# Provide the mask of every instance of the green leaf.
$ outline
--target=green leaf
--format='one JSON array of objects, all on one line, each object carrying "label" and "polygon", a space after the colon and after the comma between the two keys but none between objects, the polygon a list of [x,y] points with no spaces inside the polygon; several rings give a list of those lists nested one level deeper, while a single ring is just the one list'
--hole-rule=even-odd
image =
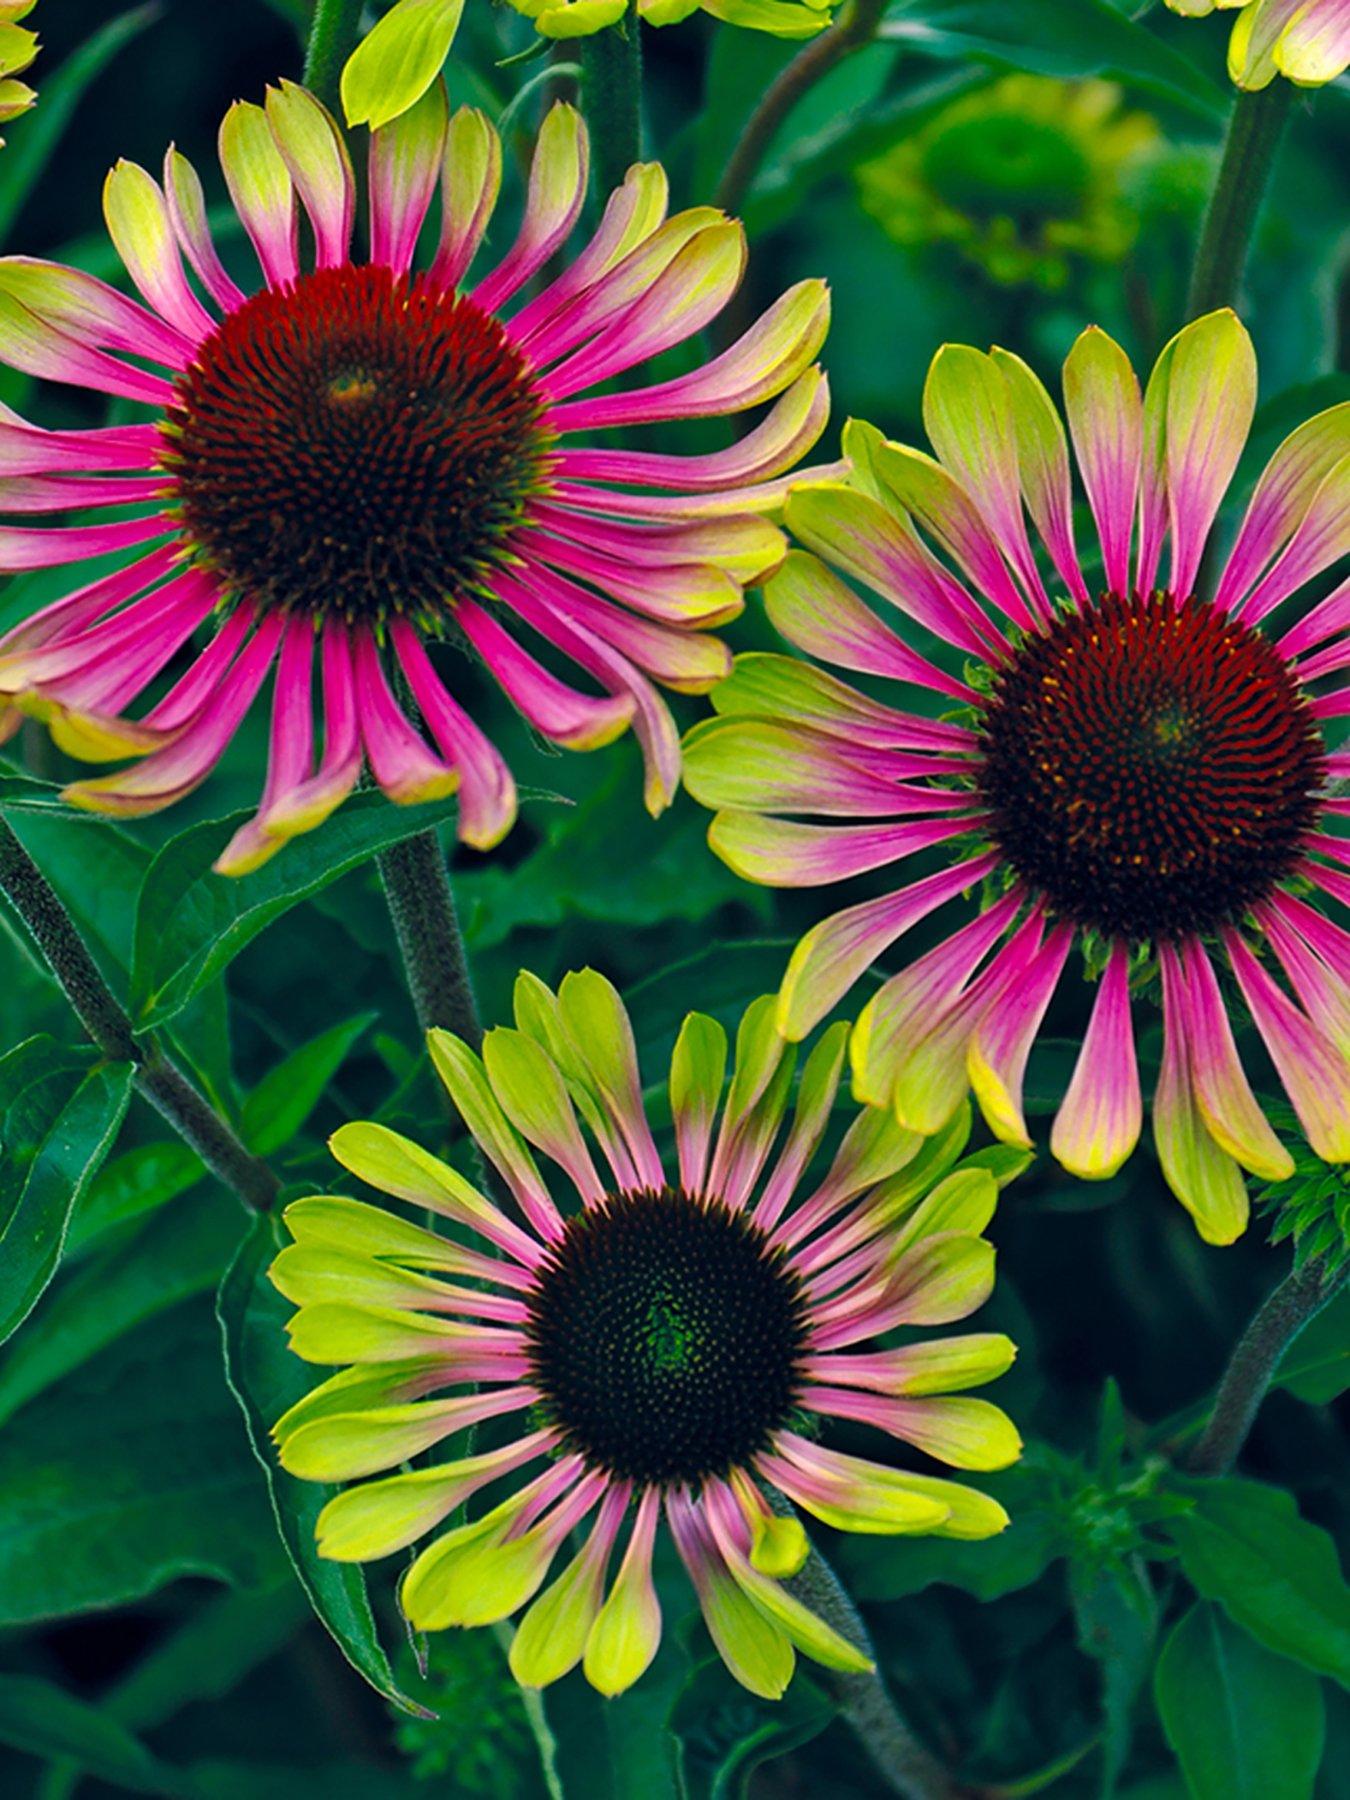
[{"label": "green leaf", "polygon": [[325,826],[294,841],[277,858],[249,876],[228,878],[212,873],[212,864],[251,811],[190,827],[161,848],[147,871],[136,908],[130,1008],[139,1030],[173,1017],[273,921],[385,849],[454,816],[454,800],[415,807],[397,807],[376,791],[355,794]]},{"label": "green leaf", "polygon": [[1167,1738],[1179,1760],[1193,1800],[1310,1800],[1322,1752],[1325,1724],[1321,1685],[1314,1675],[1282,1657],[1270,1655],[1215,1608],[1200,1603],[1184,1616],[1169,1638],[1157,1663],[1154,1696]]},{"label": "green leaf", "polygon": [[1103,1726],[1103,1767],[1100,1791],[1105,1800],[1114,1794],[1129,1753],[1134,1705],[1153,1660],[1153,1645],[1157,1622],[1157,1605],[1145,1566],[1136,1558],[1114,1566],[1097,1567],[1079,1559],[1070,1567],[1070,1591],[1079,1647],[1101,1667]]},{"label": "green leaf", "polygon": [[205,1174],[205,1168],[197,1154],[176,1139],[140,1145],[104,1162],[72,1212],[66,1247],[67,1260],[86,1252],[106,1233],[131,1223],[190,1190]]},{"label": "green leaf", "polygon": [[641,778],[634,758],[617,746],[612,771],[574,807],[542,806],[531,810],[543,841],[509,868],[493,863],[458,874],[455,887],[469,949],[476,954],[500,944],[521,928],[555,929],[574,917],[600,921],[610,928],[658,926],[674,917],[697,922],[732,902],[767,918],[772,908],[767,893],[739,881],[707,847],[707,813],[682,799],[655,826],[641,805]]},{"label": "green leaf", "polygon": [[6,240],[23,205],[35,193],[53,155],[80,107],[84,96],[113,58],[161,14],[159,4],[143,5],[108,22],[91,34],[53,74],[42,76],[40,104],[6,149],[0,175],[0,244]]},{"label": "green leaf", "polygon": [[238,1212],[220,1191],[212,1188],[150,1220],[143,1229],[83,1264],[62,1286],[53,1290],[29,1328],[17,1339],[0,1367],[0,1424],[7,1420],[31,1399],[98,1354],[126,1332],[194,1296],[212,1290],[237,1247],[239,1232]]},{"label": "green leaf", "polygon": [[1342,1575],[1333,1541],[1327,1532],[1299,1517],[1293,1496],[1279,1489],[1249,1480],[1230,1478],[1215,1480],[1189,1480],[1179,1485],[1195,1502],[1192,1510],[1163,1520],[1163,1528],[1177,1547],[1186,1576],[1204,1598],[1220,1603],[1236,1623],[1271,1650],[1350,1686],[1350,1589]]},{"label": "green leaf", "polygon": [[241,1131],[248,1146],[260,1155],[269,1156],[289,1143],[302,1128],[354,1045],[379,1015],[367,1011],[328,1030],[288,1056],[268,1072],[248,1096],[241,1112]]},{"label": "green leaf", "polygon": [[820,1734],[836,1714],[835,1704],[800,1668],[781,1701],[763,1701],[735,1684],[719,1660],[706,1663],[694,1673],[672,1712],[670,1724],[680,1742],[680,1764],[686,1800],[742,1800],[754,1771],[767,1761],[785,1754]]},{"label": "green leaf", "polygon": [[0,1436],[0,1626],[58,1617],[135,1600],[178,1578],[193,1575],[253,1586],[277,1582],[284,1567],[267,1510],[264,1488],[222,1375],[208,1307],[191,1301],[129,1333],[9,1420]]},{"label": "green leaf", "polygon": [[281,1244],[276,1221],[259,1216],[245,1238],[220,1287],[216,1311],[223,1335],[229,1383],[243,1412],[255,1457],[266,1473],[274,1517],[290,1562],[316,1613],[349,1662],[379,1693],[405,1711],[424,1715],[428,1710],[399,1689],[377,1631],[361,1566],[325,1560],[318,1557],[314,1521],[334,1490],[322,1484],[300,1481],[283,1474],[270,1452],[270,1427],[283,1412],[314,1385],[313,1373],[287,1349],[284,1326],[291,1309],[267,1279],[267,1270]]},{"label": "green leaf", "polygon": [[92,1775],[118,1788],[151,1795],[183,1796],[191,1792],[188,1779],[154,1756],[125,1727],[49,1682],[22,1675],[0,1675],[0,1741],[37,1758],[72,1757]]},{"label": "green leaf", "polygon": [[893,0],[881,35],[909,44],[931,56],[966,61],[975,55],[1008,68],[1068,79],[1100,74],[1120,78],[1183,106],[1188,112],[1217,121],[1228,111],[1228,95],[1202,69],[1105,0],[1038,0],[1030,7],[1022,0]]},{"label": "green leaf", "polygon": [[1314,1405],[1329,1404],[1350,1386],[1350,1288],[1336,1296],[1299,1335],[1286,1351],[1274,1378],[1276,1384],[1287,1388],[1301,1400]]},{"label": "green leaf", "polygon": [[129,1102],[134,1072],[132,1065],[99,1063],[94,1052],[67,1051],[45,1036],[29,1040],[0,1059],[0,1256],[0,1342],[24,1321],[54,1274],[60,1258],[72,1209],[117,1134]]}]

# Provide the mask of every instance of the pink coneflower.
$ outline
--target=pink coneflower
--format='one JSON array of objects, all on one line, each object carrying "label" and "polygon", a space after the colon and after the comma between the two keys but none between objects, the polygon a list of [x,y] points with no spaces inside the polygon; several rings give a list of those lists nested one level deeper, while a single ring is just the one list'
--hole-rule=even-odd
[{"label": "pink coneflower", "polygon": [[[657,165],[634,165],[586,246],[565,257],[587,188],[587,133],[575,110],[557,105],[541,127],[521,230],[503,254],[476,271],[502,173],[498,135],[478,111],[449,115],[441,87],[370,139],[370,257],[352,260],[355,184],[344,141],[328,114],[307,91],[286,84],[261,107],[236,104],[221,129],[221,158],[230,194],[266,277],[253,296],[238,287],[212,245],[198,175],[171,149],[162,188],[140,167],[119,164],[106,187],[108,226],[146,307],[83,273],[22,258],[0,261],[0,355],[17,368],[148,406],[150,421],[91,431],[39,431],[10,413],[0,427],[3,498],[12,513],[117,507],[116,521],[52,530],[0,529],[0,568],[52,567],[135,549],[135,560],[48,607],[0,641],[0,687],[13,729],[22,711],[47,720],[62,747],[85,758],[143,760],[67,791],[77,804],[122,815],[161,809],[200,784],[274,670],[270,764],[260,810],[228,846],[219,866],[242,873],[327,816],[353,788],[364,762],[390,799],[407,803],[458,791],[460,836],[478,847],[497,842],[514,821],[515,787],[502,757],[460,704],[427,642],[447,638],[479,661],[539,733],[571,748],[605,744],[632,722],[646,757],[648,806],[659,811],[679,779],[678,735],[653,683],[697,693],[726,673],[727,652],[709,631],[741,610],[741,586],[780,558],[780,536],[764,517],[780,476],[820,434],[828,403],[822,375],[810,365],[827,329],[828,297],[819,281],[796,285],[722,355],[688,373],[615,392],[612,380],[701,330],[736,291],[746,259],[742,228],[706,207],[666,218],[666,177]],[[767,418],[736,446],[700,457],[578,446],[578,436],[614,427],[733,414],[781,394]],[[126,712],[203,630],[207,643],[137,720]],[[440,236],[428,269],[414,274],[415,250],[439,190]],[[557,664],[575,664],[594,685],[585,693],[559,679]],[[300,253],[302,213],[314,253]]]},{"label": "pink coneflower", "polygon": [[[401,1583],[401,1606],[417,1629],[490,1624],[524,1609],[510,1661],[521,1682],[543,1686],[581,1664],[593,1686],[613,1695],[638,1680],[657,1651],[662,1617],[652,1576],[653,1540],[664,1517],[718,1649],[739,1682],[772,1699],[787,1688],[798,1650],[829,1666],[858,1673],[869,1661],[780,1584],[802,1567],[809,1545],[798,1519],[772,1512],[763,1482],[834,1528],[869,1534],[987,1538],[1008,1523],[1000,1504],[963,1484],[852,1454],[817,1439],[832,1420],[859,1422],[959,1469],[998,1469],[1020,1454],[1019,1435],[1000,1408],[962,1393],[1006,1371],[1015,1350],[1002,1333],[922,1336],[882,1348],[877,1335],[963,1320],[990,1294],[995,1255],[982,1234],[995,1209],[998,1183],[986,1157],[959,1164],[970,1118],[928,1144],[878,1111],[857,1112],[831,1154],[820,1157],[845,1063],[847,1027],[829,1028],[807,1058],[791,1105],[796,1050],[775,1032],[772,997],[751,1004],[739,1025],[729,1081],[727,1033],[710,1016],[688,1015],[668,1072],[675,1152],[663,1159],[648,1120],[630,1021],[615,990],[593,970],[567,976],[556,994],[527,974],[516,984],[516,1028],[490,1031],[480,1057],[446,1032],[429,1033],[432,1061],[508,1199],[493,1202],[445,1162],[378,1123],[349,1123],[330,1140],[339,1163],[376,1189],[449,1220],[461,1233],[452,1241],[383,1206],[334,1195],[298,1200],[284,1214],[294,1242],[275,1259],[271,1280],[299,1309],[290,1324],[292,1348],[309,1362],[346,1365],[292,1408],[274,1428],[283,1467],[301,1478],[348,1484],[318,1515],[319,1552],[337,1560],[373,1561],[422,1542]],[[543,1585],[572,1532],[585,1526],[586,1540],[547,1589]],[[444,1443],[492,1419],[490,1441]],[[404,1465],[435,1444],[443,1453],[424,1467]],[[467,1500],[477,1516],[441,1530]]]},{"label": "pink coneflower", "polygon": [[[984,887],[980,914],[880,988],[863,1009],[852,1041],[856,1092],[922,1132],[940,1127],[972,1084],[993,1130],[1010,1143],[1029,1144],[1021,1094],[1028,1055],[1075,942],[1099,981],[1092,1019],[1050,1140],[1058,1159],[1080,1177],[1108,1177],[1133,1151],[1143,1118],[1130,1010],[1132,989],[1160,988],[1165,1031],[1153,1126],[1165,1176],[1210,1241],[1234,1239],[1248,1217],[1243,1169],[1278,1180],[1292,1165],[1251,1091],[1233,1040],[1230,1000],[1240,994],[1317,1154],[1350,1161],[1350,935],[1323,915],[1322,902],[1350,902],[1350,841],[1336,829],[1350,805],[1334,793],[1350,766],[1325,733],[1350,710],[1350,583],[1307,610],[1307,586],[1350,550],[1350,405],[1311,418],[1280,446],[1260,479],[1227,559],[1204,566],[1213,523],[1248,436],[1257,388],[1249,336],[1228,311],[1190,324],[1163,352],[1144,395],[1124,353],[1097,329],[1081,336],[1064,366],[1066,412],[1101,557],[1079,560],[1066,433],[1046,389],[1018,357],[952,346],[937,356],[925,394],[925,418],[940,461],[852,426],[853,485],[809,484],[792,495],[787,520],[802,543],[767,586],[769,612],[782,635],[812,657],[927,692],[930,711],[878,701],[809,665],[773,655],[744,657],[713,699],[723,718],[696,728],[685,750],[690,789],[718,812],[710,840],[741,875],[780,886],[831,883],[941,847],[949,866],[813,927],[793,954],[779,1002],[782,1030],[798,1038],[919,920],[964,892]],[[959,676],[914,648],[917,625],[968,659]],[[901,630],[866,605],[834,570],[873,589]],[[776,813],[868,822],[808,824]]]}]

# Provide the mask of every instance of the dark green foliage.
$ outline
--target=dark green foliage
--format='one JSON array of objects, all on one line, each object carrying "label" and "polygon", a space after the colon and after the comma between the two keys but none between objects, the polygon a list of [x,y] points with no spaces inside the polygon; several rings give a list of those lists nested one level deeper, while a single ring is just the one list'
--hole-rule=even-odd
[{"label": "dark green foliage", "polygon": [[[268,1427],[317,1377],[285,1349],[285,1304],[265,1279],[279,1226],[247,1218],[115,1066],[89,1049],[16,917],[0,905],[0,1793],[15,1800],[96,1800],[127,1793],[242,1800],[881,1800],[888,1789],[839,1716],[839,1695],[809,1663],[777,1706],[741,1691],[717,1662],[668,1544],[657,1553],[666,1638],[643,1683],[604,1702],[575,1674],[539,1696],[509,1680],[504,1629],[409,1643],[392,1600],[401,1558],[369,1571],[317,1559],[312,1528],[326,1492],[276,1469]],[[885,1680],[916,1732],[981,1800],[1350,1800],[1350,1594],[1341,1571],[1350,1509],[1350,1297],[1341,1292],[1288,1349],[1235,1477],[1179,1474],[1234,1339],[1290,1263],[1344,1256],[1350,1189],[1278,1121],[1299,1162],[1238,1246],[1206,1249],[1164,1189],[1148,1146],[1108,1183],[1073,1184],[1048,1159],[1049,1125],[1082,1042],[1089,992],[1064,981],[1027,1073],[1035,1157],[999,1204],[999,1290],[972,1328],[1011,1334],[1019,1359],[994,1392],[1028,1439],[1019,1465],[976,1480],[1013,1514],[1006,1533],[984,1543],[814,1534],[863,1610]],[[1007,344],[1050,381],[1077,330],[1095,320],[1145,365],[1183,318],[1186,278],[1230,103],[1221,19],[1190,23],[1138,0],[891,0],[884,33],[804,96],[771,141],[742,207],[752,251],[739,325],[796,278],[824,274],[833,290],[829,456],[850,413],[918,443],[923,375],[941,341]],[[60,804],[73,768],[31,724],[4,747],[0,810],[64,903],[145,1046],[164,1045],[292,1195],[346,1187],[324,1141],[346,1118],[378,1118],[464,1161],[419,1041],[373,859],[429,824],[451,850],[454,801],[404,812],[367,792],[242,882],[210,872],[262,780],[267,719],[260,705],[208,785],[163,816],[120,826]],[[630,740],[591,756],[551,755],[481,681],[465,701],[508,756],[525,796],[518,828],[493,855],[453,851],[454,885],[485,1021],[505,1021],[515,972],[601,967],[630,1002],[657,1132],[670,1130],[662,1081],[680,1019],[694,1005],[732,1027],[749,1000],[776,987],[794,942],[840,895],[748,887],[707,850],[705,814],[686,798],[652,822]],[[0,239],[5,253],[62,258],[120,284],[97,205],[105,168],[123,154],[153,169],[172,138],[203,168],[224,257],[243,277],[248,255],[212,157],[224,107],[300,70],[310,0],[39,1],[41,106],[8,126],[0,163]],[[1118,82],[1124,104],[1156,121],[1157,144],[1124,195],[1138,233],[1118,264],[1077,264],[1058,292],[999,285],[941,243],[902,247],[862,209],[853,172],[1005,73]],[[1295,424],[1350,395],[1344,244],[1350,113],[1343,84],[1297,100],[1241,307],[1260,355],[1263,398],[1235,497]],[[675,206],[710,202],[751,113],[798,47],[696,16],[669,31],[644,30],[647,150],[667,164]],[[503,118],[516,153],[579,63],[535,60],[533,29],[507,6],[469,0],[447,80],[453,97]],[[0,400],[51,427],[107,424],[96,399],[0,371]],[[0,630],[66,591],[61,570],[6,581]],[[781,649],[755,595],[726,636],[736,649]],[[731,441],[728,426],[688,422],[651,447],[697,453]],[[1004,1177],[1023,1159],[976,1134],[972,1146]],[[1150,1093],[1160,1041],[1140,1009],[1141,1056]],[[942,926],[929,920],[906,939],[905,955],[930,948]],[[1264,1099],[1272,1076],[1245,1039],[1241,1049]],[[508,154],[506,209],[519,207],[519,176]],[[867,1453],[876,1441],[850,1428],[838,1446]],[[705,701],[678,699],[682,724],[705,716]],[[1219,531],[1230,542],[1241,512],[1230,500]]]}]

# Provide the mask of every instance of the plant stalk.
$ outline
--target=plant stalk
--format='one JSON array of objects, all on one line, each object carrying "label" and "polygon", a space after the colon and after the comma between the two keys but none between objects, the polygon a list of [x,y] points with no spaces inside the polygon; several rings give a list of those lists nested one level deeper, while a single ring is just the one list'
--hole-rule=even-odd
[{"label": "plant stalk", "polygon": [[1184,1463],[1191,1473],[1220,1476],[1232,1468],[1247,1438],[1282,1357],[1300,1333],[1344,1285],[1349,1268],[1345,1266],[1331,1274],[1315,1260],[1286,1277],[1258,1309],[1234,1349],[1218,1389],[1205,1429]]},{"label": "plant stalk", "polygon": [[774,80],[746,124],[727,165],[714,204],[732,215],[739,213],[755,177],[781,126],[804,95],[848,56],[872,41],[881,23],[887,0],[853,0],[832,26],[810,42]]},{"label": "plant stalk", "polygon": [[316,0],[308,41],[303,75],[304,85],[338,117],[340,107],[340,83],[342,71],[360,39],[360,17],[364,0]]},{"label": "plant stalk", "polygon": [[[962,1800],[963,1789],[930,1750],[914,1735],[878,1674],[850,1674],[830,1670],[826,1679],[840,1702],[841,1714],[866,1750],[889,1792],[905,1800]],[[864,1620],[834,1571],[815,1547],[800,1573],[786,1583],[793,1595],[837,1632],[875,1661],[875,1655]],[[775,1512],[794,1518],[796,1513],[784,1495],[769,1487],[767,1496]]]},{"label": "plant stalk", "polygon": [[580,40],[580,60],[583,73],[582,100],[590,130],[595,166],[596,189],[602,206],[612,191],[621,185],[629,167],[642,157],[642,50],[639,20],[635,12],[623,20]]},{"label": "plant stalk", "polygon": [[281,1186],[266,1162],[252,1153],[161,1047],[138,1040],[129,1018],[105,982],[63,903],[9,826],[0,819],[0,888],[19,917],[94,1044],[109,1059],[134,1064],[137,1087],[220,1181],[253,1211],[267,1211],[273,1206]]},{"label": "plant stalk", "polygon": [[455,1034],[477,1050],[483,1034],[445,858],[435,832],[429,830],[390,848],[378,857],[378,867],[418,1020],[424,1031],[438,1026]]},{"label": "plant stalk", "polygon": [[1240,292],[1249,249],[1276,160],[1291,105],[1291,83],[1279,77],[1263,90],[1239,93],[1231,115],[1220,168],[1206,214],[1188,296],[1187,315],[1190,320],[1221,307],[1235,305]]}]

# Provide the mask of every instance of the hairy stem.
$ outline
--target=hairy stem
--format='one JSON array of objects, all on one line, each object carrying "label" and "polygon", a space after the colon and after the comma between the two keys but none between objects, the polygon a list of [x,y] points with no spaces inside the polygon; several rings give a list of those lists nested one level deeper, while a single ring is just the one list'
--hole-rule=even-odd
[{"label": "hairy stem", "polygon": [[809,43],[775,79],[746,124],[727,165],[714,203],[731,214],[738,213],[764,158],[784,121],[804,95],[849,55],[871,42],[884,15],[886,0],[853,0],[832,26]]},{"label": "hairy stem", "polygon": [[1258,1309],[1234,1349],[1222,1378],[1206,1426],[1184,1464],[1193,1474],[1222,1475],[1232,1468],[1245,1442],[1284,1353],[1302,1331],[1346,1282],[1347,1267],[1330,1274],[1315,1260],[1286,1277]]},{"label": "hairy stem", "polygon": [[618,23],[580,40],[580,57],[583,73],[582,102],[590,128],[595,164],[596,188],[602,204],[613,190],[621,185],[628,168],[642,156],[642,51],[639,19],[634,11]]},{"label": "hairy stem", "polygon": [[7,823],[0,821],[0,886],[95,1045],[106,1057],[135,1065],[137,1087],[202,1160],[214,1176],[252,1210],[265,1211],[273,1205],[281,1185],[265,1162],[248,1150],[229,1125],[158,1046],[138,1040],[130,1020],[101,975],[66,908]]},{"label": "hairy stem", "polygon": [[379,871],[419,1023],[424,1031],[437,1026],[452,1032],[477,1049],[483,1035],[445,858],[435,831],[426,831],[389,849],[378,857]]},{"label": "hairy stem", "polygon": [[[889,1792],[905,1800],[961,1800],[963,1789],[912,1731],[877,1673],[851,1674],[830,1671],[827,1679],[840,1703],[842,1715],[868,1753]],[[814,1547],[800,1573],[786,1584],[796,1598],[853,1645],[876,1660],[867,1629],[853,1601],[826,1560]],[[791,1504],[777,1490],[769,1489],[768,1498],[775,1511],[785,1516],[796,1516]]]},{"label": "hairy stem", "polygon": [[309,36],[304,67],[304,83],[335,115],[339,110],[341,72],[360,39],[360,16],[364,0],[315,0],[314,14]]},{"label": "hairy stem", "polygon": [[1237,302],[1247,258],[1291,105],[1291,83],[1278,78],[1262,91],[1239,93],[1232,112],[1218,177],[1209,202],[1188,295],[1189,319]]}]

